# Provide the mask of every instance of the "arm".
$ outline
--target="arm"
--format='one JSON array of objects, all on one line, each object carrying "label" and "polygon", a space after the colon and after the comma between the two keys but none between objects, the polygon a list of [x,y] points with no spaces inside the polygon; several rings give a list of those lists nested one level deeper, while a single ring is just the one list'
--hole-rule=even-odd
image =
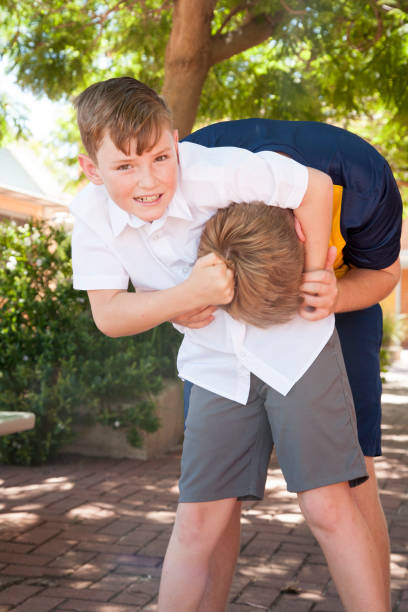
[{"label": "arm", "polygon": [[[308,183],[306,191],[299,207],[294,210],[295,217],[299,220],[300,226],[301,239],[305,242],[305,269],[309,271],[324,272],[331,229],[332,213],[333,189],[331,178],[327,175],[315,169],[308,168]],[[209,306],[209,308],[191,309],[171,318],[172,322],[194,329],[204,327],[213,321],[213,313],[215,309]],[[305,314],[305,318],[314,319],[323,318],[328,315],[321,305],[311,314],[304,310],[304,306],[312,306],[311,302],[305,302],[300,314]],[[326,271],[329,277],[331,272]]]},{"label": "arm", "polygon": [[308,185],[305,194],[301,203],[293,212],[300,223],[305,240],[305,271],[324,270],[331,230],[332,216],[333,188],[332,179],[324,173],[312,168],[308,168]]},{"label": "arm", "polygon": [[368,307],[378,302],[388,296],[397,284],[400,277],[400,264],[399,259],[390,266],[381,270],[377,270],[357,268],[351,268],[346,275],[337,281],[338,291],[338,295],[335,306],[334,312],[346,312],[360,309]]},{"label": "arm", "polygon": [[88,291],[93,316],[96,326],[105,334],[112,337],[132,335],[145,331],[170,319],[174,319],[185,311],[187,302],[192,308],[200,309],[210,304],[227,304],[233,299],[233,273],[214,254],[210,254],[197,261],[188,279],[177,286],[166,290],[138,293],[130,293],[124,290],[92,290]]},{"label": "arm", "polygon": [[329,253],[326,269],[314,272],[305,273],[304,282],[301,288],[304,294],[305,306],[312,306],[317,310],[309,312],[303,308],[301,313],[303,317],[312,320],[322,318],[332,313],[348,312],[365,308],[374,305],[389,295],[398,282],[400,275],[400,263],[398,259],[390,266],[380,270],[366,269],[353,267],[341,278],[337,280],[331,267],[335,257],[335,253],[331,258]]}]

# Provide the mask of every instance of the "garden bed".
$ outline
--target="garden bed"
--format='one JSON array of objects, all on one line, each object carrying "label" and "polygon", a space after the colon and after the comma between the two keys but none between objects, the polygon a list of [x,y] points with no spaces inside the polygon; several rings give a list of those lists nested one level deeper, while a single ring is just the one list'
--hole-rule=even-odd
[{"label": "garden bed", "polygon": [[89,456],[99,456],[114,458],[140,459],[145,460],[160,456],[177,446],[182,440],[184,426],[182,392],[181,382],[177,381],[167,381],[162,391],[154,397],[155,412],[160,422],[159,429],[152,433],[142,432],[142,445],[137,448],[128,443],[126,430],[122,428],[99,423],[88,425],[74,425],[75,441],[63,447],[63,451]]}]

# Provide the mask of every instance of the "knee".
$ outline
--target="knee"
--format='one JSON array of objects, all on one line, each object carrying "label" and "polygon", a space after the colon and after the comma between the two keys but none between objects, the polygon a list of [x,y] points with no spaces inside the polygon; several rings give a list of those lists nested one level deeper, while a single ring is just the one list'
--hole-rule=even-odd
[{"label": "knee", "polygon": [[302,512],[306,521],[313,533],[333,533],[338,530],[349,515],[350,509],[348,505],[349,492],[344,488],[342,492],[331,487],[322,487],[321,489],[317,489],[300,494],[299,501]]},{"label": "knee", "polygon": [[178,509],[174,529],[174,535],[180,544],[190,547],[205,547],[211,537],[210,522],[208,514],[208,510],[204,511],[195,504],[188,504],[186,508]]}]

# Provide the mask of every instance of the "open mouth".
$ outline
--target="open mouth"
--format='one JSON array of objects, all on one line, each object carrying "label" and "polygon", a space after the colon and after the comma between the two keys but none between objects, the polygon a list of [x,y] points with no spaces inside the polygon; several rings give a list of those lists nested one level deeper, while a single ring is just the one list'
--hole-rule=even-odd
[{"label": "open mouth", "polygon": [[143,206],[150,206],[156,204],[161,200],[162,194],[152,194],[154,195],[138,196],[134,198],[133,198],[136,203]]}]

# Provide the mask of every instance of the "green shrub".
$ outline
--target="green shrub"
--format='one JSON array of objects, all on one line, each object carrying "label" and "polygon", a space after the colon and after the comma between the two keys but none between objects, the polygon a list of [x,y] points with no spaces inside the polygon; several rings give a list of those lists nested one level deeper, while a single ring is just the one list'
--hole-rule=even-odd
[{"label": "green shrub", "polygon": [[401,345],[404,349],[408,349],[408,315],[405,314],[400,316],[401,334]]},{"label": "green shrub", "polygon": [[33,431],[0,437],[0,458],[3,462],[29,465],[43,462],[53,457],[63,444],[73,438],[72,424],[79,421],[100,422],[126,428],[129,440],[136,445],[140,443],[142,431],[154,431],[159,426],[151,397],[161,389],[163,377],[175,377],[175,360],[180,336],[169,323],[137,336],[118,339],[107,338],[97,330],[92,321],[86,294],[72,290],[69,234],[61,227],[52,227],[35,222],[21,226],[11,223],[0,223],[0,251],[3,264],[0,273],[1,300],[0,341],[0,410],[35,412],[37,425]]}]

